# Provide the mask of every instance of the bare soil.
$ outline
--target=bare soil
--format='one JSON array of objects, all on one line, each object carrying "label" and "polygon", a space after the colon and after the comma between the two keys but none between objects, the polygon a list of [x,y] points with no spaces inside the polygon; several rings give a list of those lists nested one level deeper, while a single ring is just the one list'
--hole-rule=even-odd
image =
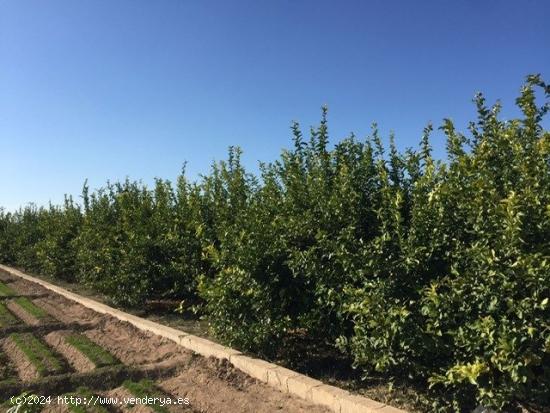
[{"label": "bare soil", "polygon": [[15,315],[21,320],[25,323],[31,325],[36,325],[40,324],[44,321],[40,319],[29,313],[15,302],[10,300],[6,305],[9,311]]},{"label": "bare soil", "polygon": [[[0,277],[23,296],[34,296],[33,303],[53,316],[59,324],[47,330],[42,329],[40,321],[26,312],[12,301],[6,302],[9,311],[29,325],[29,329],[55,353],[61,356],[69,369],[61,375],[38,378],[37,370],[27,355],[20,351],[8,334],[0,335],[1,350],[18,376],[15,384],[0,380],[0,405],[16,392],[31,391],[56,400],[58,395],[77,392],[83,383],[95,394],[105,397],[134,397],[122,383],[129,378],[135,381],[145,377],[153,380],[155,391],[172,399],[189,398],[189,406],[165,406],[168,412],[236,412],[265,413],[277,411],[322,413],[328,410],[271,388],[235,369],[226,361],[201,357],[164,338],[137,329],[130,324],[95,312],[30,282],[0,272]],[[66,343],[65,336],[78,330],[122,362],[122,366],[98,369],[80,352]],[[154,410],[146,406],[126,406],[122,404],[114,406],[103,406],[110,412],[132,411],[138,413],[150,413]],[[48,412],[67,412],[68,408],[55,403],[42,410]]]},{"label": "bare soil", "polygon": [[53,295],[53,292],[45,297],[38,298],[34,300],[35,304],[43,309],[61,322],[69,324],[72,323],[96,323],[100,321],[102,316],[99,314],[89,309],[63,297],[58,295]]},{"label": "bare soil", "polygon": [[177,391],[182,397],[187,397],[193,401],[193,406],[201,411],[220,412],[266,413],[276,411],[286,412],[290,411],[301,412],[318,412],[323,410],[319,408],[313,408],[310,404],[283,393],[275,391],[265,391],[265,386],[241,372],[236,370],[227,362],[212,359],[206,360],[197,358],[192,367],[193,375],[188,375],[183,372],[179,375],[162,381],[159,386],[164,392],[172,394]]},{"label": "bare soil", "polygon": [[63,331],[54,331],[54,332],[47,334],[44,338],[47,344],[54,348],[58,353],[62,354],[72,367],[79,372],[84,372],[94,370],[95,366],[93,362],[86,357],[75,348],[66,343],[65,338],[71,332]]},{"label": "bare soil", "polygon": [[171,341],[153,334],[139,330],[130,324],[109,317],[109,319],[103,319],[96,326],[96,328],[88,330],[84,334],[89,338],[107,350],[126,365],[136,365],[152,363],[157,363],[165,361],[179,361],[185,363],[192,358],[192,354]]},{"label": "bare soil", "polygon": [[2,347],[3,351],[10,360],[12,364],[15,368],[19,377],[23,381],[29,381],[38,378],[38,373],[35,367],[22,351],[16,345],[11,338],[3,339]]}]

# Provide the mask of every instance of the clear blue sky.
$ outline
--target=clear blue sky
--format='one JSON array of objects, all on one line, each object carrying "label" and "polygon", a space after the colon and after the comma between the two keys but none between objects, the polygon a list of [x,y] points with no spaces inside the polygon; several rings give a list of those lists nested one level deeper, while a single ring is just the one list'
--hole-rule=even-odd
[{"label": "clear blue sky", "polygon": [[[240,145],[245,152],[244,161],[254,171],[258,160],[271,161],[290,143],[290,121],[299,120],[306,129],[318,121],[320,105],[329,105],[330,131],[334,142],[353,131],[361,137],[368,133],[371,122],[377,121],[385,134],[394,129],[399,148],[415,145],[428,120],[438,125],[443,117],[452,117],[461,129],[474,114],[471,98],[478,89],[485,92],[489,100],[502,99],[505,116],[514,116],[513,103],[525,75],[539,72],[550,82],[550,1],[344,1],[291,1],[83,0],[50,1],[0,0],[0,204],[11,210],[32,200],[39,204],[61,201],[64,192],[77,195],[86,177],[93,188],[127,176],[149,182],[156,176],[173,180],[186,160],[191,179],[208,171],[210,162],[224,158],[229,145]],[[443,141],[435,141],[437,153],[442,156]]]}]

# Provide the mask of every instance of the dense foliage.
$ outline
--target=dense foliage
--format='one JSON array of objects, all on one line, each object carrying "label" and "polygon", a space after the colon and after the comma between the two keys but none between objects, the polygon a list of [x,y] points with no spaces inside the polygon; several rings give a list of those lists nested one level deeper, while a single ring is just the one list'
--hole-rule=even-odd
[{"label": "dense foliage", "polygon": [[241,150],[231,147],[228,160],[213,165],[210,174],[191,184],[181,174],[174,189],[170,182],[158,180],[152,190],[137,182],[115,183],[91,193],[85,184],[81,207],[68,198],[62,207],[37,208],[31,205],[13,213],[0,212],[0,261],[91,286],[122,305],[138,305],[149,299],[172,297],[199,305],[218,337],[233,346],[271,356],[285,338],[299,334],[314,342],[338,346],[366,376],[380,374],[421,383],[431,395],[434,409],[462,411],[479,404],[510,409],[516,402],[550,404],[550,133],[540,126],[549,105],[537,106],[537,91],[548,101],[550,89],[538,76],[529,76],[517,102],[523,116],[506,122],[499,117],[500,106],[487,107],[481,94],[475,98],[479,118],[470,125],[468,136],[458,133],[449,119],[440,127],[447,139],[447,162],[432,158],[428,125],[417,150],[397,151],[392,138],[387,153],[374,124],[371,136],[363,142],[352,136],[330,148],[325,108],[319,125],[305,140],[298,124],[292,126],[294,145],[275,162],[261,165],[260,177],[247,173],[240,162]]}]

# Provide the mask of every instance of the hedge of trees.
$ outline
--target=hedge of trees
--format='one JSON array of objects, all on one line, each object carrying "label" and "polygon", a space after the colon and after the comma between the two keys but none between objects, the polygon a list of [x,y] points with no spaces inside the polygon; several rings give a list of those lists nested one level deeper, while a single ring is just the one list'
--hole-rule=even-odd
[{"label": "hedge of trees", "polygon": [[[292,126],[293,146],[271,164],[262,164],[259,176],[248,173],[240,162],[241,150],[230,147],[228,160],[213,164],[210,173],[196,182],[187,181],[183,172],[175,184],[157,179],[153,189],[132,181],[110,184],[91,193],[85,184],[80,205],[68,197],[63,205],[44,208],[28,206],[14,213],[0,212],[0,261],[39,273],[89,285],[121,305],[136,306],[151,298],[176,298],[196,306],[207,317],[215,334],[228,344],[270,357],[285,339],[298,332],[314,342],[333,345],[350,356],[364,375],[383,374],[390,378],[405,378],[426,388],[437,411],[462,411],[481,405],[512,409],[516,402],[549,405],[550,388],[550,133],[541,126],[549,107],[550,87],[537,76],[529,76],[517,100],[521,118],[502,121],[498,104],[488,108],[482,95],[476,97],[478,117],[466,134],[459,133],[447,118],[441,127],[447,139],[447,161],[435,160],[430,145],[431,126],[426,127],[418,149],[398,152],[392,138],[388,151],[383,146],[375,124],[366,141],[350,136],[330,148],[325,108],[319,125],[305,139],[298,123]],[[539,107],[536,97],[539,90],[545,103]]]}]

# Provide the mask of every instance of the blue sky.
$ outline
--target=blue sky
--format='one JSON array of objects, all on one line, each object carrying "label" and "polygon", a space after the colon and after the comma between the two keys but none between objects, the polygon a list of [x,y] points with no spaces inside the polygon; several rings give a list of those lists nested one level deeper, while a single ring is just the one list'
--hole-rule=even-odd
[{"label": "blue sky", "polygon": [[[517,115],[513,103],[526,74],[539,72],[550,82],[550,1],[290,1],[82,0],[50,1],[0,0],[0,204],[11,210],[31,201],[41,204],[61,201],[64,193],[78,195],[84,180],[88,178],[92,188],[127,176],[149,182],[155,177],[174,179],[185,160],[191,179],[207,172],[212,161],[225,158],[229,144],[243,147],[245,164],[254,170],[258,160],[271,161],[291,143],[289,125],[295,118],[307,129],[318,121],[321,104],[329,105],[329,126],[333,142],[353,132],[362,138],[376,120],[385,136],[393,129],[399,148],[416,145],[428,120],[438,125],[443,117],[451,117],[462,130],[475,113],[471,100],[477,90],[485,91],[489,101],[501,98],[505,118]],[[443,156],[444,142],[436,137],[434,143],[438,156]]]}]

